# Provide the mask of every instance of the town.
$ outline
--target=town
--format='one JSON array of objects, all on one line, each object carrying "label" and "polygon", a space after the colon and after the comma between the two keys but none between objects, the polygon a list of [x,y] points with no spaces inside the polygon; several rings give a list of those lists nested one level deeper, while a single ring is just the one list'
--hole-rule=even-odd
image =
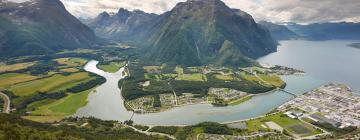
[{"label": "town", "polygon": [[[343,128],[351,126],[356,127],[360,127],[360,97],[352,94],[351,90],[346,86],[341,84],[331,83],[309,92],[279,107],[279,110],[287,110],[290,108],[297,108],[305,112],[304,117],[308,118],[313,121],[318,122],[325,122],[330,124],[336,127]],[[291,116],[292,117],[300,117],[298,115]]]}]

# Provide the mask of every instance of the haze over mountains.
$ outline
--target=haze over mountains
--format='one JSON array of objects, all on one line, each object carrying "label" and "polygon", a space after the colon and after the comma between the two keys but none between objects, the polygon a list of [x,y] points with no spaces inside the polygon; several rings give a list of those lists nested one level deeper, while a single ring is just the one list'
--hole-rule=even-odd
[{"label": "haze over mountains", "polygon": [[35,0],[22,3],[0,2],[0,57],[7,57],[29,55],[39,55],[50,54],[60,50],[82,48],[90,48],[94,45],[96,38],[92,30],[82,23],[68,12],[59,0]]}]

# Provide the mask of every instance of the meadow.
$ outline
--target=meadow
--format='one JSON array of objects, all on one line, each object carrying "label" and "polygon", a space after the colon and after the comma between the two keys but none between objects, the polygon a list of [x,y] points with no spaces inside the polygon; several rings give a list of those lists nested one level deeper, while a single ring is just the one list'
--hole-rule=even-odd
[{"label": "meadow", "polygon": [[74,73],[67,76],[60,74],[56,74],[52,76],[36,80],[18,84],[15,85],[10,87],[9,90],[13,92],[15,95],[20,96],[29,96],[36,93],[37,92],[54,92],[62,90],[66,90],[65,89],[87,81],[91,80],[91,78],[87,72],[80,72],[78,73]]},{"label": "meadow", "polygon": [[114,73],[120,70],[120,68],[124,67],[126,63],[124,62],[111,62],[107,64],[98,64],[98,65],[97,67],[102,70],[107,72]]}]

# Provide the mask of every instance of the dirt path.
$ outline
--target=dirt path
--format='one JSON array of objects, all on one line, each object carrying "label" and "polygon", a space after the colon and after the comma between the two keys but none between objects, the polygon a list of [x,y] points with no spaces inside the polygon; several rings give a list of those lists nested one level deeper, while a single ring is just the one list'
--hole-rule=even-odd
[{"label": "dirt path", "polygon": [[3,113],[10,113],[10,98],[5,94],[0,91],[0,95],[3,100],[4,100]]}]

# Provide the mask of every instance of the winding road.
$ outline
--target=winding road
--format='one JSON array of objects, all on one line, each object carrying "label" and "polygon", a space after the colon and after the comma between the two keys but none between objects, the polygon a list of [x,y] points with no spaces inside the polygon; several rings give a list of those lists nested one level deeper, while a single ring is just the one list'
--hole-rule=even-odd
[{"label": "winding road", "polygon": [[10,113],[10,98],[5,94],[0,91],[0,97],[4,100],[3,113]]}]

